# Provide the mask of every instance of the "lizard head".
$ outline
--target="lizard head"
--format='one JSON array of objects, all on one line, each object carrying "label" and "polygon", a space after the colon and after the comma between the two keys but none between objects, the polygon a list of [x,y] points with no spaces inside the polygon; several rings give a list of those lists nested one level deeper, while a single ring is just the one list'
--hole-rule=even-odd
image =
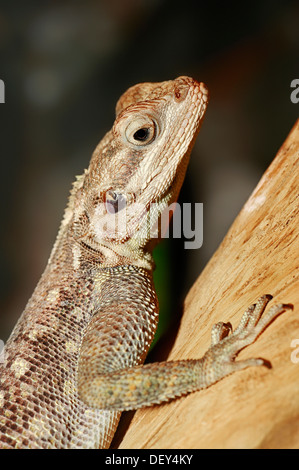
[{"label": "lizard head", "polygon": [[146,249],[151,243],[151,229],[157,222],[163,210],[176,200],[184,179],[190,153],[206,110],[208,95],[205,85],[191,78],[183,76],[174,80],[156,83],[143,83],[129,88],[120,98],[116,107],[116,117],[113,127],[95,149],[88,169],[75,185],[74,192],[74,206],[77,206],[76,217],[77,223],[75,231],[78,239],[85,239],[86,245],[98,245],[113,246],[113,250],[120,251]]}]

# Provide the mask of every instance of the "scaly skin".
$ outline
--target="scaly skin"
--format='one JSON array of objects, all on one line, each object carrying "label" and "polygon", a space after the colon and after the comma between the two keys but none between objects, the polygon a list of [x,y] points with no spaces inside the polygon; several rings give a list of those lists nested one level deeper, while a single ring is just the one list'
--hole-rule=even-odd
[{"label": "scaly skin", "polygon": [[[117,117],[111,131],[107,133],[94,152],[89,167],[74,184],[57,239],[44,273],[5,347],[5,362],[0,367],[0,448],[109,448],[121,411],[159,403],[208,386],[236,370],[252,365],[264,364],[262,360],[233,361],[239,350],[252,343],[273,318],[290,306],[284,305],[275,306],[260,320],[269,297],[265,296],[246,312],[238,329],[229,336],[229,325],[219,324],[213,329],[212,345],[202,359],[142,365],[154,335],[158,319],[158,304],[152,280],[153,262],[151,252],[158,239],[151,239],[150,234],[161,214],[177,197],[185,175],[190,153],[206,109],[207,91],[204,85],[188,77],[181,77],[173,81],[141,84],[131,88],[121,97],[116,108]],[[155,208],[148,219],[150,207],[154,202]]]}]

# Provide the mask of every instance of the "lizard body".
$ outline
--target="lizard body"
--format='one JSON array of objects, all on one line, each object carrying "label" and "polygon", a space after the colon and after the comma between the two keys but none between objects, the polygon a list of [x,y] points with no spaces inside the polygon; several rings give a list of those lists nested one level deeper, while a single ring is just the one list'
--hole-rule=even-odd
[{"label": "lizard body", "polygon": [[[218,323],[212,331],[212,345],[202,359],[158,363],[142,365],[154,336],[158,319],[158,304],[152,278],[154,265],[151,252],[156,241],[149,233],[167,206],[176,200],[185,175],[190,153],[207,106],[207,91],[204,85],[188,77],[180,77],[173,81],[140,84],[129,89],[120,99],[116,108],[116,119],[113,126],[96,148],[88,168],[74,183],[58,236],[45,270],[35,290],[5,347],[5,363],[0,365],[0,448],[108,448],[117,426],[121,411],[159,403],[208,386],[236,370],[253,365],[263,365],[263,360],[233,361],[239,350],[252,343],[273,318],[290,306],[280,304],[272,308],[264,317],[260,317],[270,297],[264,296],[246,311],[237,330],[229,335],[229,325]],[[152,203],[153,207],[150,222],[148,216]]]}]

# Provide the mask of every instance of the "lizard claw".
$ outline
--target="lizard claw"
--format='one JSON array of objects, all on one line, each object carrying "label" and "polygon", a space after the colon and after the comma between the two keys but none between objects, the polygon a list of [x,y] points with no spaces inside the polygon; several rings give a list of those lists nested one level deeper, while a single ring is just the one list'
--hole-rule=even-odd
[{"label": "lizard claw", "polygon": [[212,331],[212,345],[205,355],[205,360],[210,366],[214,373],[209,376],[213,383],[234,372],[252,366],[263,366],[271,368],[271,363],[265,359],[259,358],[252,358],[240,361],[234,361],[241,350],[253,343],[257,338],[272,322],[275,318],[285,311],[293,308],[293,304],[277,304],[273,306],[263,315],[267,304],[272,299],[272,295],[264,295],[259,298],[257,302],[249,307],[243,315],[237,328],[233,331],[230,323],[226,323],[220,322],[213,326]]},{"label": "lizard claw", "polygon": [[212,346],[218,343],[223,339],[229,335],[233,330],[232,326],[230,322],[226,323],[222,322],[217,322],[219,323],[214,324],[212,328],[211,335],[211,346]]}]

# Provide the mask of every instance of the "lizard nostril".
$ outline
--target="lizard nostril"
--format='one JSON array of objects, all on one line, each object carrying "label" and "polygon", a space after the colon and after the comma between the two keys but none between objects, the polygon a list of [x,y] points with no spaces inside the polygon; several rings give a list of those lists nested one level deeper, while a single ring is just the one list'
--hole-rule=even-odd
[{"label": "lizard nostril", "polygon": [[111,214],[114,214],[126,207],[126,199],[125,195],[110,190],[106,192],[105,199],[105,203],[107,212]]},{"label": "lizard nostril", "polygon": [[185,99],[189,89],[189,86],[183,86],[181,85],[180,87],[176,87],[174,90],[174,96],[176,101],[179,102],[183,101]]}]

